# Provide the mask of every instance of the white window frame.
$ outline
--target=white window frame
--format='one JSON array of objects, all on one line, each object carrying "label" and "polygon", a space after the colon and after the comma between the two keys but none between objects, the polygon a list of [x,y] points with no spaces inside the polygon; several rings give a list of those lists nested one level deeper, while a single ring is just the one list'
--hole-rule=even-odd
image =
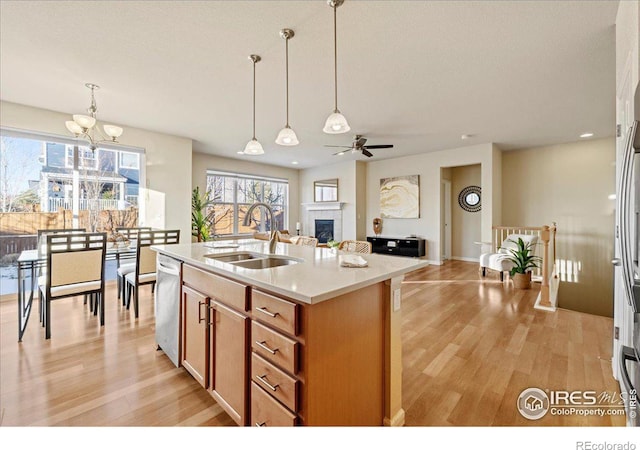
[{"label": "white window frame", "polygon": [[238,202],[238,182],[241,180],[255,181],[263,183],[262,188],[257,201],[264,202],[264,183],[279,183],[285,186],[284,198],[282,203],[269,204],[283,209],[283,226],[287,225],[289,221],[289,179],[268,177],[246,174],[233,173],[208,170],[206,174],[207,178],[206,186],[209,186],[209,181],[210,177],[223,177],[233,179],[233,201],[217,202],[220,205],[230,205],[233,210],[233,229],[231,233],[222,235],[223,236],[250,236],[252,233],[239,233],[239,225],[244,218],[239,217],[240,208],[248,208],[252,203]]}]

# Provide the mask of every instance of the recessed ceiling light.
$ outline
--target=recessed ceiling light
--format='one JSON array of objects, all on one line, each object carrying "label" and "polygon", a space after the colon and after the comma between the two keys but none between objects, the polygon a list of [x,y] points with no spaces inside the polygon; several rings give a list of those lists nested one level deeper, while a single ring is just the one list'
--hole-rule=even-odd
[{"label": "recessed ceiling light", "polygon": [[593,136],[594,134],[590,132],[586,132],[588,133],[584,133],[580,135],[580,138],[588,138]]},{"label": "recessed ceiling light", "polygon": [[470,134],[463,134],[462,136],[461,134],[461,139],[464,140],[468,139],[474,136]]},{"label": "recessed ceiling light", "polygon": [[341,156],[342,156],[346,153],[344,152],[339,152],[337,153],[336,154],[336,155]]},{"label": "recessed ceiling light", "polygon": [[298,163],[298,161],[292,161],[293,166],[294,165],[297,165]]},{"label": "recessed ceiling light", "polygon": [[237,151],[237,154],[244,154],[244,151]]}]

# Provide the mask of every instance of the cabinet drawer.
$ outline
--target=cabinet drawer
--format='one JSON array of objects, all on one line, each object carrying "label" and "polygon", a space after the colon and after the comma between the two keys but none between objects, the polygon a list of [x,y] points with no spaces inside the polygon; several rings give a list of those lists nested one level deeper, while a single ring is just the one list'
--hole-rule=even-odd
[{"label": "cabinet drawer", "polygon": [[247,311],[247,300],[249,287],[216,275],[185,264],[183,264],[183,283],[188,285],[213,299],[221,301],[227,305],[242,311]]},{"label": "cabinet drawer", "polygon": [[253,381],[291,410],[297,413],[298,407],[298,380],[288,375],[255,353],[252,353],[251,370]]},{"label": "cabinet drawer", "polygon": [[253,382],[251,384],[251,424],[254,426],[294,426],[296,423],[296,416],[281,405],[261,388]]},{"label": "cabinet drawer", "polygon": [[297,335],[299,331],[298,326],[298,305],[294,303],[275,297],[257,290],[253,290],[251,300],[253,311],[253,316],[260,321],[268,324],[292,335]]},{"label": "cabinet drawer", "polygon": [[269,328],[252,320],[252,348],[261,356],[285,370],[293,374],[297,373],[298,367],[298,349],[299,343]]}]

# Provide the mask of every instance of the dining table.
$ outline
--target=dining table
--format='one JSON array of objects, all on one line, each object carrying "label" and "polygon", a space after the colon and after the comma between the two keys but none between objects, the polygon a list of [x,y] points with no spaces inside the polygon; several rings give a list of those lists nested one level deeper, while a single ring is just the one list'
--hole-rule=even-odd
[{"label": "dining table", "polygon": [[[21,342],[27,326],[31,312],[33,303],[38,291],[38,270],[46,268],[47,264],[47,254],[37,249],[22,251],[17,259],[18,285],[17,299],[18,303],[18,342]],[[133,240],[129,246],[115,246],[108,244],[105,254],[105,260],[116,260],[118,265],[121,259],[125,259],[134,258],[136,254],[136,246]]]}]

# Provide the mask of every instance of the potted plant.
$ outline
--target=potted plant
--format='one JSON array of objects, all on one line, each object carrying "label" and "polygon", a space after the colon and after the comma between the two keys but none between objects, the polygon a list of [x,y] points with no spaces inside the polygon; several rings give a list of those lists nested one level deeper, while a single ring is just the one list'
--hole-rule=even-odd
[{"label": "potted plant", "polygon": [[208,208],[213,205],[213,201],[210,199],[209,192],[205,193],[200,193],[198,186],[192,192],[192,236],[196,237],[198,243],[200,242],[209,240],[210,234],[210,229],[214,216],[214,212],[207,213]]},{"label": "potted plant", "polygon": [[522,238],[518,238],[517,241],[509,239],[509,241],[515,244],[516,248],[508,248],[509,256],[506,258],[514,264],[510,271],[510,275],[513,280],[515,289],[529,289],[531,285],[531,269],[539,268],[542,258],[533,254],[531,242],[524,242]]}]

